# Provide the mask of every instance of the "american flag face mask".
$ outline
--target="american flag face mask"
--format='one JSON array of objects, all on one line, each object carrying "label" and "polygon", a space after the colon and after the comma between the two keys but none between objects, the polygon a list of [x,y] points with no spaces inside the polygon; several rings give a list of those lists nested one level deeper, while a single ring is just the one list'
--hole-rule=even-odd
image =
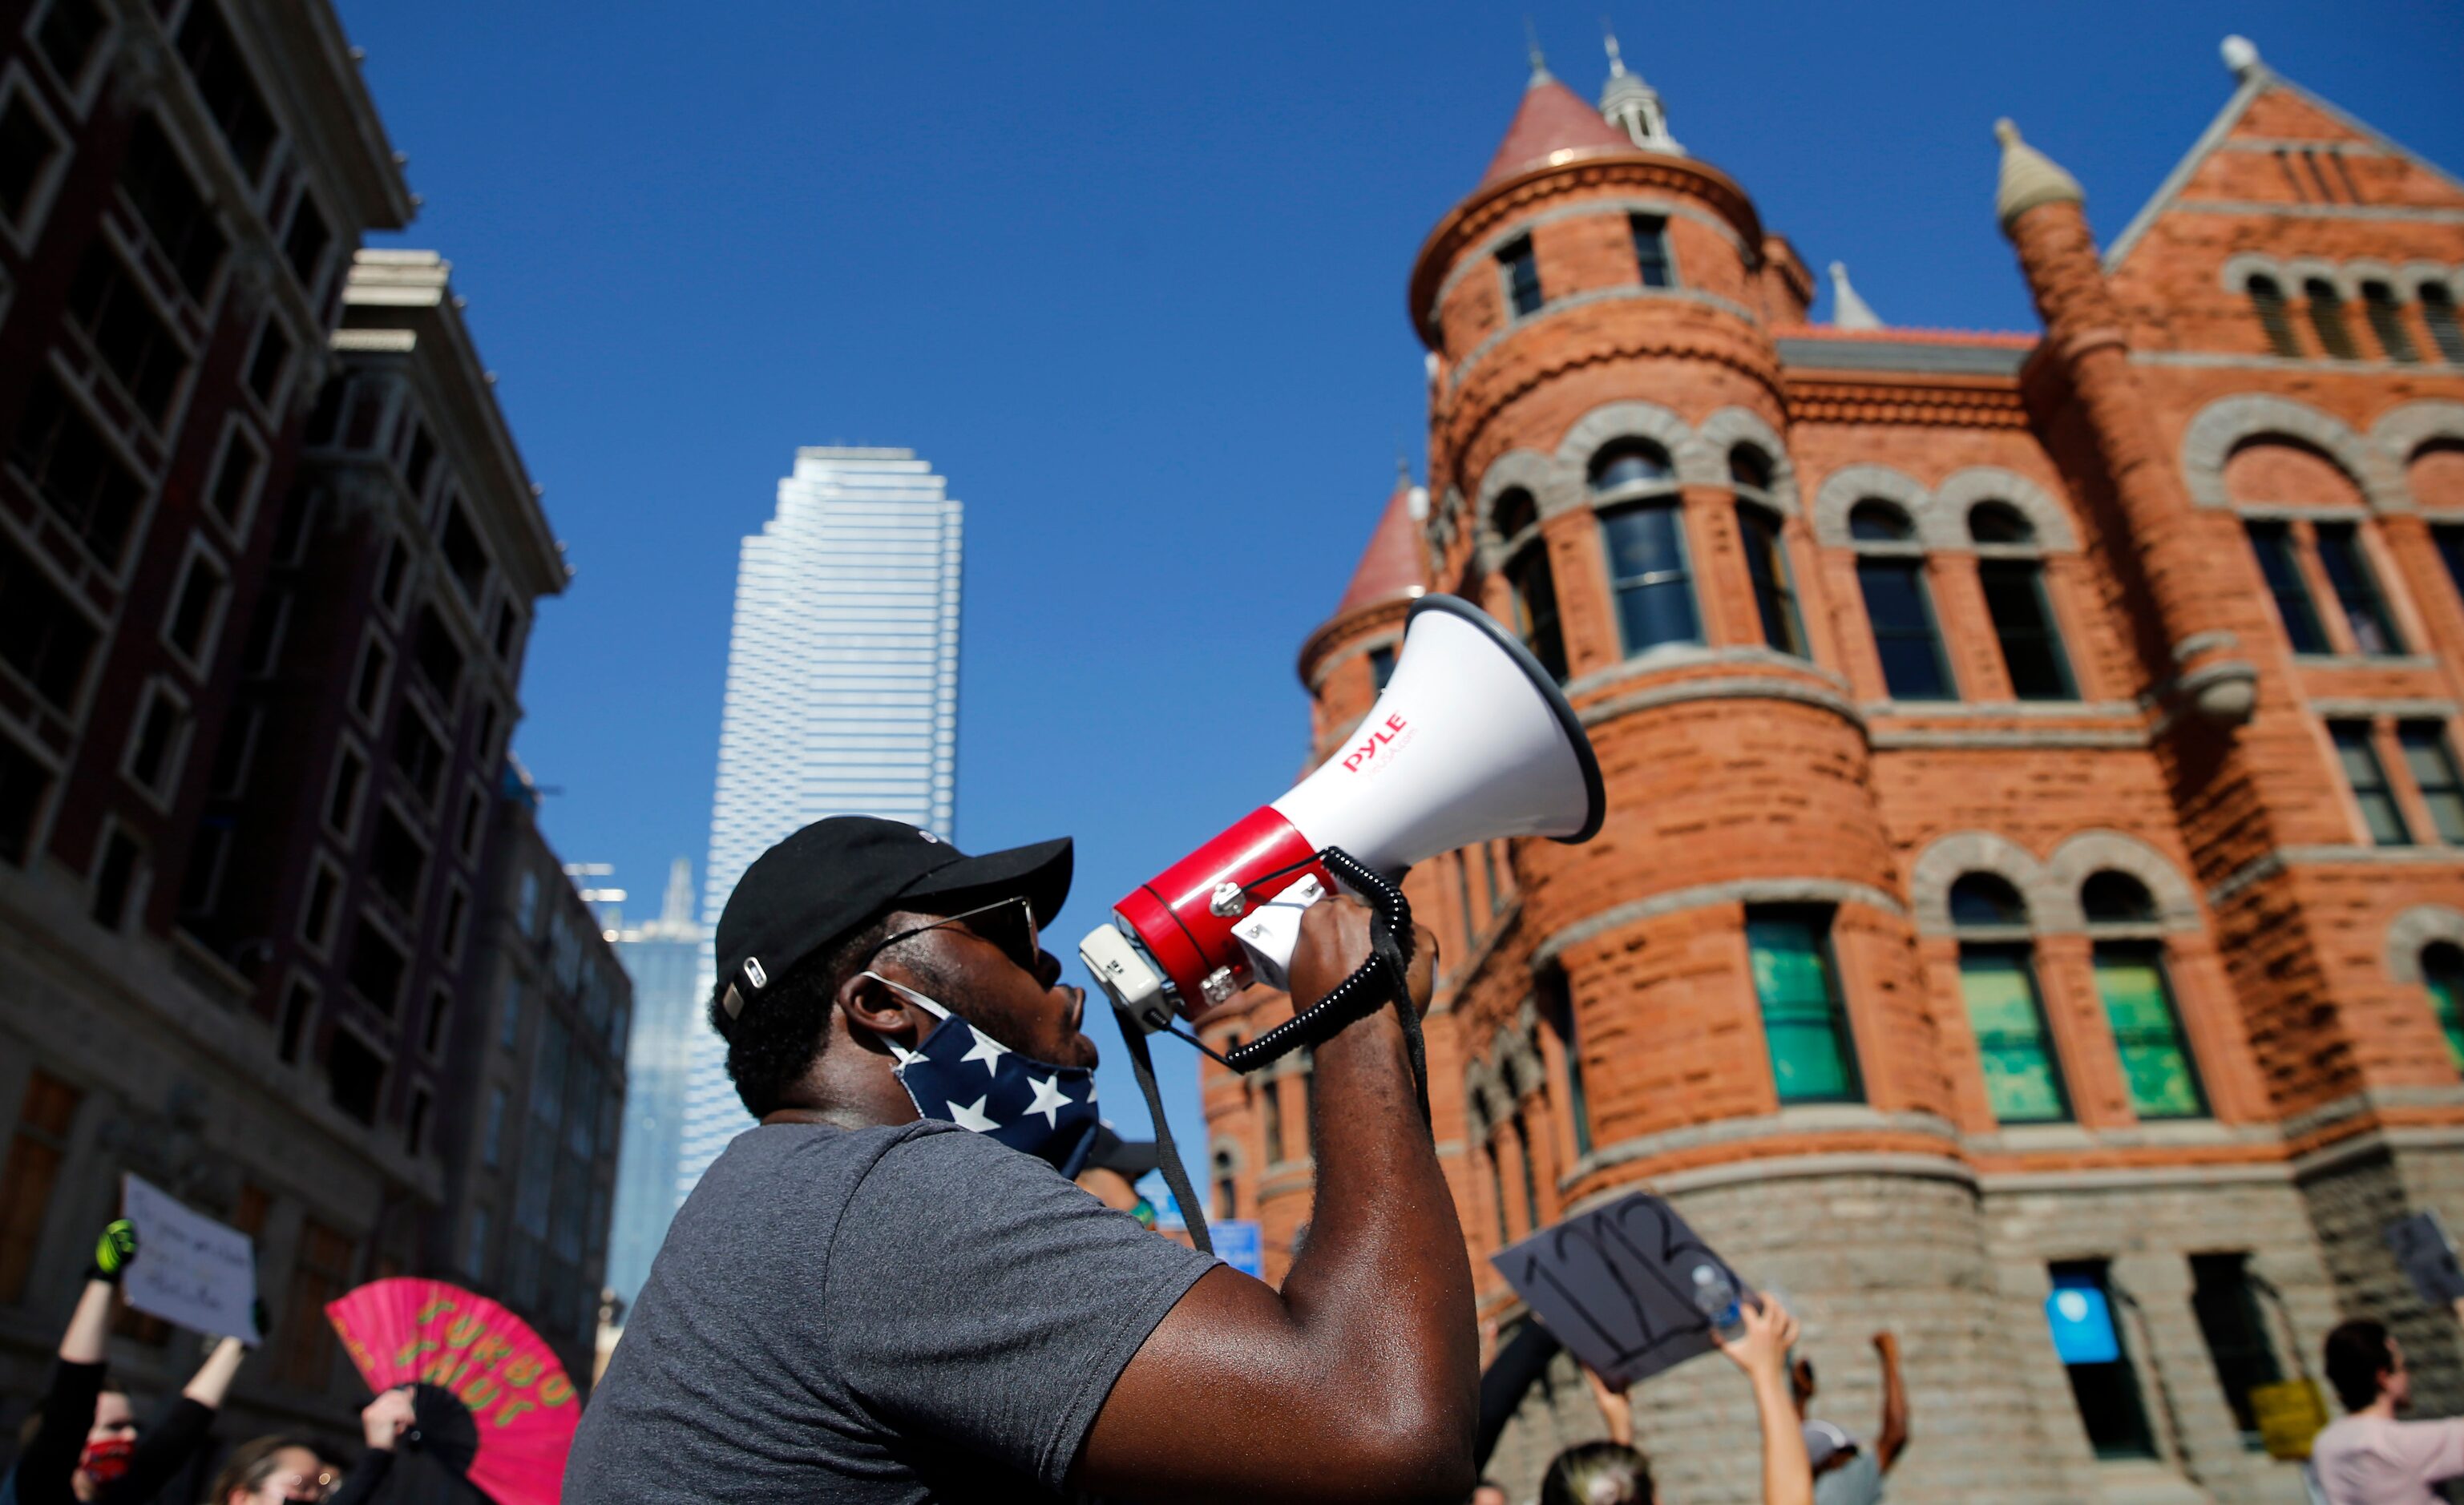
[{"label": "american flag face mask", "polygon": [[894,1072],[921,1116],[953,1123],[1054,1165],[1064,1177],[1073,1178],[1083,1168],[1100,1123],[1092,1070],[1057,1065],[1021,1056],[916,991],[868,971],[865,974],[926,1011],[939,1021],[913,1052],[887,1041],[898,1063]]}]

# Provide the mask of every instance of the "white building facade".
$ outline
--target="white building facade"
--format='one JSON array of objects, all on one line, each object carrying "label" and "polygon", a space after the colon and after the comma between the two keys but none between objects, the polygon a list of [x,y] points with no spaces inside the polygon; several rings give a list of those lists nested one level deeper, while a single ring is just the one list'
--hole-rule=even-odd
[{"label": "white building facade", "polygon": [[[954,820],[962,508],[929,464],[904,448],[804,447],[779,487],[777,513],[759,534],[745,539],[740,560],[704,894],[705,933],[714,932],[727,898],[745,868],[768,846],[807,823],[835,814],[863,814],[908,821],[947,839]],[[677,1174],[679,1202],[732,1137],[751,1124],[725,1073],[723,1043],[706,1027],[695,1031]],[[699,991],[706,998],[715,965],[705,940]]]}]

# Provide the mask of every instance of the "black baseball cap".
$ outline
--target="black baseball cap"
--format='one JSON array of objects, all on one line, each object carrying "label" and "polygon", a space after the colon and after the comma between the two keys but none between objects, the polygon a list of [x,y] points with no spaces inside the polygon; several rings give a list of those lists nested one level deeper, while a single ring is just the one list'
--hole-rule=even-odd
[{"label": "black baseball cap", "polygon": [[1159,1166],[1161,1156],[1154,1141],[1133,1142],[1123,1140],[1109,1123],[1099,1123],[1086,1160],[1085,1168],[1101,1168],[1114,1170],[1133,1183]]},{"label": "black baseball cap", "polygon": [[821,953],[882,914],[899,908],[925,910],[963,907],[957,900],[988,903],[1014,896],[1026,898],[1040,927],[1050,923],[1066,900],[1072,873],[1073,846],[1068,837],[971,858],[932,833],[893,819],[840,815],[808,824],[768,849],[746,869],[724,905],[715,935],[717,977],[748,1004],[807,959]]}]

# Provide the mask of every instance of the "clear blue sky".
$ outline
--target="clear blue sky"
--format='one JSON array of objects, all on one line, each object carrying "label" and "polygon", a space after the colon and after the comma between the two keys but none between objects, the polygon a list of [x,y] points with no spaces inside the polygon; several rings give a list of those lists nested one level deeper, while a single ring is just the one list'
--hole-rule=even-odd
[{"label": "clear blue sky", "polygon": [[[766,518],[795,446],[841,441],[914,447],[968,503],[957,834],[972,851],[1074,833],[1081,877],[1053,949],[1064,956],[1122,891],[1289,781],[1307,750],[1294,652],[1337,598],[1406,447],[1419,469],[1423,388],[1402,289],[1420,238],[1477,178],[1518,101],[1527,8],[1557,75],[1589,96],[1604,76],[1597,4],[910,6],[341,2],[344,19],[424,210],[398,242],[444,252],[577,579],[540,613],[517,752],[549,787],[545,827],[567,860],[613,862],[638,910],[653,904],[671,857],[704,855],[737,543]],[[1913,326],[2027,330],[2034,316],[1991,213],[1993,118],[2007,113],[2084,184],[2100,236],[2115,233],[2231,93],[2215,43],[2239,30],[2281,71],[2453,169],[2464,168],[2464,9],[2453,5],[2116,4],[1789,6],[1612,6],[1629,62],[1664,94],[1677,138],[1736,178],[1813,265],[1841,258],[1883,318]],[[1133,1133],[1145,1119],[1107,1021],[1106,1104]],[[1196,1139],[1192,1053],[1163,1041],[1178,1128]]]}]

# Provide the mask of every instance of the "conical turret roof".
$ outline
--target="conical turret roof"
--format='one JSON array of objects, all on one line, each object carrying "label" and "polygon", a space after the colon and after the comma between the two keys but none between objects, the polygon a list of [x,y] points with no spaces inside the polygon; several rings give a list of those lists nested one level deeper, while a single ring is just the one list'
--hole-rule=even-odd
[{"label": "conical turret roof", "polygon": [[1385,601],[1415,597],[1426,593],[1419,521],[1415,515],[1415,488],[1407,471],[1402,472],[1347,587],[1329,621],[1336,620]]},{"label": "conical turret roof", "polygon": [[1625,133],[1604,120],[1601,114],[1541,68],[1535,68],[1516,113],[1500,146],[1481,180],[1480,187],[1545,164],[1561,152],[1591,149],[1636,150]]}]

